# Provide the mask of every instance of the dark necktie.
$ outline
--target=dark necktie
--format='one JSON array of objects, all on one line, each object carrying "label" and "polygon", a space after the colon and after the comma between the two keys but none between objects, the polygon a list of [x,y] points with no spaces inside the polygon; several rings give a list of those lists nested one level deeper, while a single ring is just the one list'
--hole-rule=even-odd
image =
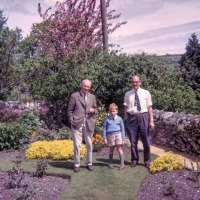
[{"label": "dark necktie", "polygon": [[141,107],[139,99],[137,92],[136,90],[135,93],[135,106],[137,107],[137,111],[141,111]]}]

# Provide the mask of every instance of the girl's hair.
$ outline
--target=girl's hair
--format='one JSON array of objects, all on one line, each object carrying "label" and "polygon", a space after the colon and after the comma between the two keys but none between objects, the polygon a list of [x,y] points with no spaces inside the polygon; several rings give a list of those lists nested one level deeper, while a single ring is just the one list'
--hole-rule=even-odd
[{"label": "girl's hair", "polygon": [[115,109],[118,110],[118,106],[114,103],[111,103],[109,106],[109,112],[111,109]]}]

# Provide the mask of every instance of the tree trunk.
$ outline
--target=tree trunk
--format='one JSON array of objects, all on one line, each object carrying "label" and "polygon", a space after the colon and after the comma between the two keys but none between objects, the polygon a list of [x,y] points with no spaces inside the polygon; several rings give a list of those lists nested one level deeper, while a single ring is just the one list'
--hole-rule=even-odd
[{"label": "tree trunk", "polygon": [[108,39],[107,24],[106,9],[106,7],[105,0],[100,0],[101,4],[101,13],[102,25],[103,41],[103,48],[104,52],[108,52]]}]

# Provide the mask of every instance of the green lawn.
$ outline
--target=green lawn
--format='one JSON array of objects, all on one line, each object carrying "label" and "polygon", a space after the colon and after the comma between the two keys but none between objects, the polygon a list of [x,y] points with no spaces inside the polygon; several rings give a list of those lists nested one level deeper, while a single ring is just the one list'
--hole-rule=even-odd
[{"label": "green lawn", "polygon": [[[73,172],[73,161],[49,161],[47,173],[51,173],[63,175],[70,177],[70,184],[61,197],[61,200],[67,200],[65,199],[74,200],[100,200],[104,199],[109,200],[137,200],[138,193],[141,182],[149,175],[149,171],[144,166],[142,161],[143,155],[140,155],[141,159],[140,163],[137,167],[133,168],[130,167],[130,157],[125,155],[125,163],[126,167],[125,170],[119,171],[118,168],[119,164],[119,160],[118,155],[115,155],[114,160],[114,169],[109,169],[107,166],[108,160],[107,156],[98,156],[94,152],[93,164],[95,169],[94,172],[90,172],[86,169],[85,164],[85,160],[82,160],[81,166],[81,170],[78,174]],[[35,172],[36,170],[37,160],[24,160],[22,163],[21,168],[27,171]],[[0,159],[0,171],[7,171],[12,168],[14,164],[11,159]]]}]

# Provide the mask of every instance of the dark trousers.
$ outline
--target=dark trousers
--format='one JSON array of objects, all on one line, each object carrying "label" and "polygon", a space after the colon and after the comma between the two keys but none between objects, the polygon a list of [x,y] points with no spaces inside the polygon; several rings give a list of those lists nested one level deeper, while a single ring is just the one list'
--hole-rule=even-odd
[{"label": "dark trousers", "polygon": [[149,125],[149,118],[147,113],[143,113],[139,114],[133,114],[135,115],[128,114],[128,118],[126,121],[126,126],[127,124],[129,138],[131,145],[131,161],[139,161],[138,146],[137,148],[138,142],[139,136],[143,144],[144,152],[144,163],[148,163],[151,161],[150,144]]}]

